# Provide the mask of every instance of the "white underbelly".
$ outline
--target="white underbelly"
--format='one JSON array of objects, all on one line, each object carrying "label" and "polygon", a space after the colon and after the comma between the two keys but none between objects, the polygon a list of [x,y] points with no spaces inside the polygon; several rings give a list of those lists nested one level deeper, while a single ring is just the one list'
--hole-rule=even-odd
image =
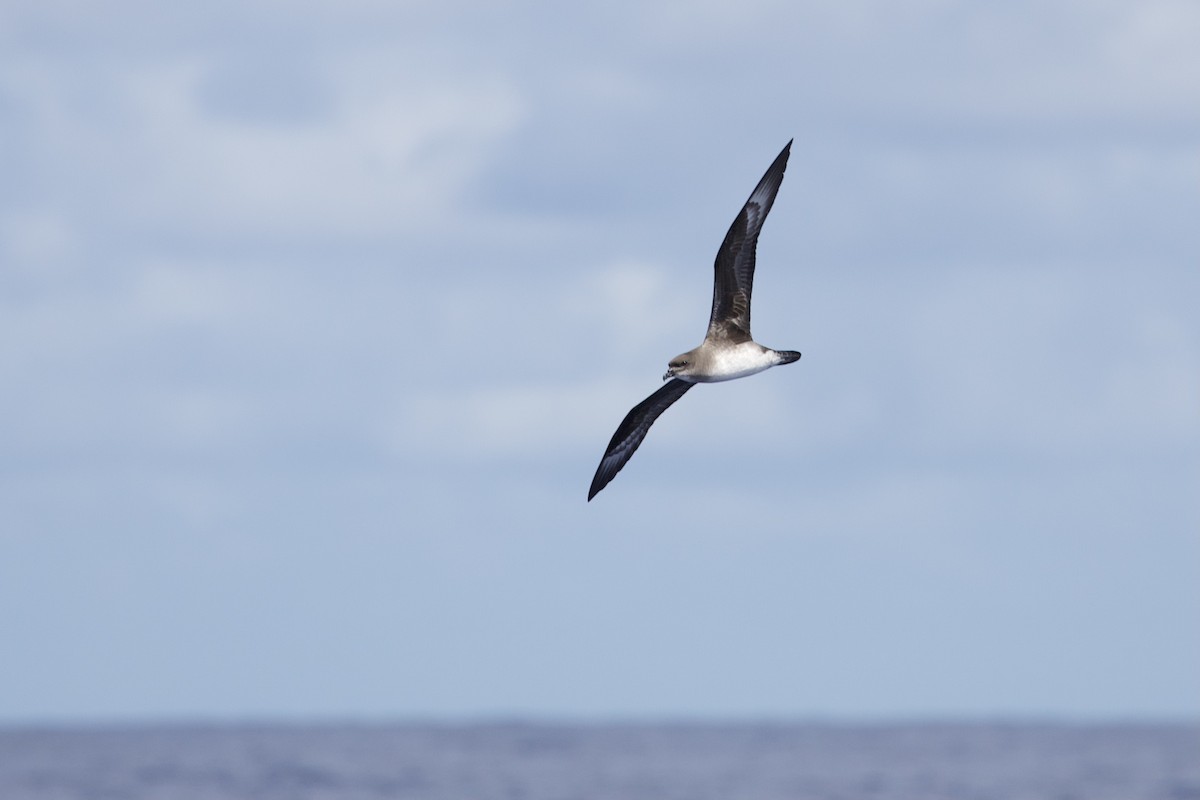
[{"label": "white underbelly", "polygon": [[777,363],[772,352],[752,342],[745,342],[733,348],[723,349],[717,353],[713,363],[714,370],[702,380],[706,382],[716,382],[736,379],[764,371]]}]

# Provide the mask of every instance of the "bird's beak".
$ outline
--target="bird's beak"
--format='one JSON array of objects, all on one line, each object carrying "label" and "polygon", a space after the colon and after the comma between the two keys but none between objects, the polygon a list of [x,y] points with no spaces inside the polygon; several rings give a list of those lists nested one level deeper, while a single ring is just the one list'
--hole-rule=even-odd
[{"label": "bird's beak", "polygon": [[662,380],[665,381],[669,379],[674,377],[674,370],[669,369],[663,376]]}]

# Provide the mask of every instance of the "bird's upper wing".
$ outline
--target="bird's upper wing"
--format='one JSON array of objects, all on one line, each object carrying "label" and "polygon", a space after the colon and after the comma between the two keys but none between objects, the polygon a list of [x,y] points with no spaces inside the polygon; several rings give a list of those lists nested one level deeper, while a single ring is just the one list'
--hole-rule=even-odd
[{"label": "bird's upper wing", "polygon": [[694,384],[680,379],[672,379],[632,409],[622,421],[612,438],[594,476],[588,495],[589,501],[610,482],[629,460],[645,438],[651,426],[662,413],[688,391]]},{"label": "bird's upper wing", "polygon": [[765,173],[729,229],[716,257],[712,312],[709,327],[709,337],[718,336],[742,340],[750,338],[750,307],[755,265],[756,243],[764,221],[770,210],[783,178],[792,143],[790,140]]}]

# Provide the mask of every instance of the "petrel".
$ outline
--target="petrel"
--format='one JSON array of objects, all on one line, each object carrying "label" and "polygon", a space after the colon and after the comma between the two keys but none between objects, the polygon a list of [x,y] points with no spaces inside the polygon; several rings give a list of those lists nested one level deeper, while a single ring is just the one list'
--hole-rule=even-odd
[{"label": "petrel", "polygon": [[789,141],[765,173],[729,229],[715,259],[713,301],[708,329],[701,345],[672,359],[663,378],[667,383],[631,410],[622,421],[611,440],[594,476],[588,495],[588,502],[609,483],[636,452],[655,420],[697,382],[716,382],[745,377],[777,365],[794,363],[802,354],[794,351],[779,351],[764,347],[753,341],[750,326],[750,308],[757,239],[783,179],[792,141]]}]

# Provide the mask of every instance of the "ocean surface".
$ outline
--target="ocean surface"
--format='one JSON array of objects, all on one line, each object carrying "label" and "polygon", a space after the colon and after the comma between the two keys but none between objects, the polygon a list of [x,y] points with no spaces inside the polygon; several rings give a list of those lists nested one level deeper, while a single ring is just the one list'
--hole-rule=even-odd
[{"label": "ocean surface", "polygon": [[190,725],[123,727],[0,728],[0,800],[140,800],[203,800],[222,798],[354,800],[372,798],[427,800],[706,800],[843,799],[1070,800],[1181,800],[1200,797],[1200,724],[895,724],[491,724],[321,725]]}]

